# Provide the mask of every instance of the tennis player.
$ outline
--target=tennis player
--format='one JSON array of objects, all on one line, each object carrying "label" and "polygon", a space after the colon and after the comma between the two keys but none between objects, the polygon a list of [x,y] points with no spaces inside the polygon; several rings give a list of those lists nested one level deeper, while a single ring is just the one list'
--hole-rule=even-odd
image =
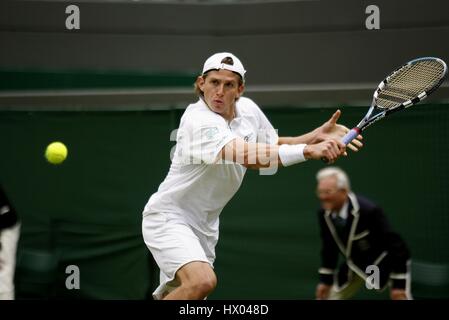
[{"label": "tennis player", "polygon": [[[160,284],[152,295],[156,299],[204,299],[215,289],[217,281],[213,268],[219,232],[219,215],[226,204],[239,189],[247,168],[267,170],[273,174],[279,168],[301,163],[309,159],[319,160],[324,157],[333,162],[346,153],[345,145],[340,142],[341,137],[350,130],[344,126],[337,124],[341,111],[336,111],[328,121],[311,132],[295,137],[279,137],[270,122],[258,106],[250,99],[242,96],[245,88],[245,70],[240,60],[234,54],[223,52],[212,55],[205,61],[201,75],[196,79],[195,90],[199,97],[197,102],[189,105],[182,116],[177,134],[177,143],[168,175],[154,194],[150,198],[143,211],[142,231],[145,242],[160,269]],[[362,145],[360,136],[347,146],[356,152]]]}]

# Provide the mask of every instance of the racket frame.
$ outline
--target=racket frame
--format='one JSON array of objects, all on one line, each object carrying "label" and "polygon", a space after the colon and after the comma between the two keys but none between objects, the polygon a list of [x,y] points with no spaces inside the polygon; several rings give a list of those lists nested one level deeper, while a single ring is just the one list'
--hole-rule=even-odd
[{"label": "racket frame", "polygon": [[[448,72],[446,63],[441,59],[433,57],[422,57],[410,61],[394,71],[379,84],[373,95],[373,99],[370,108],[362,120],[342,138],[342,142],[346,145],[350,143],[354,138],[368,127],[385,117],[391,114],[414,105],[423,100],[440,86],[447,76],[447,72]],[[430,89],[421,93],[416,97],[414,99],[408,100],[394,107],[386,109],[377,106],[376,102],[379,92],[386,86],[393,75],[406,66],[424,60],[436,60],[442,64],[444,69],[441,79]],[[371,115],[376,110],[382,110],[382,111],[372,116]]]}]

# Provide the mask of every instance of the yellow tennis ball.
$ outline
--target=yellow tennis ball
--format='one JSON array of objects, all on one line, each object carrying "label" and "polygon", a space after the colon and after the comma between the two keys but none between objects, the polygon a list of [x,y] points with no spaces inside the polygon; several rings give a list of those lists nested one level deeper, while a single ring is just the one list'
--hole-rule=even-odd
[{"label": "yellow tennis ball", "polygon": [[68,152],[67,147],[61,142],[51,142],[47,147],[45,152],[45,156],[48,162],[55,165],[60,164],[67,158]]}]

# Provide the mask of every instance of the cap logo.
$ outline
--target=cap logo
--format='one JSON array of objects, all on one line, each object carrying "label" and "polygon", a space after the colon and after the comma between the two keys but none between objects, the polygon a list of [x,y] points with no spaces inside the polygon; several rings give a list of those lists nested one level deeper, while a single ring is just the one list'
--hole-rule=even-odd
[{"label": "cap logo", "polygon": [[230,57],[226,57],[222,59],[221,62],[222,63],[230,65],[234,65],[234,62],[232,58]]}]

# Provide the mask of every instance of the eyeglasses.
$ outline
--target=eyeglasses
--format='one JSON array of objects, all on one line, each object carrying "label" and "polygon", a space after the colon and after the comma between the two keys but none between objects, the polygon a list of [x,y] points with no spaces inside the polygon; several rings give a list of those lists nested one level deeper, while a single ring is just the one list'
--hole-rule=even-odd
[{"label": "eyeglasses", "polygon": [[321,195],[328,196],[332,195],[334,194],[341,190],[339,189],[329,189],[327,190],[316,190],[316,195],[319,196],[323,196]]}]

